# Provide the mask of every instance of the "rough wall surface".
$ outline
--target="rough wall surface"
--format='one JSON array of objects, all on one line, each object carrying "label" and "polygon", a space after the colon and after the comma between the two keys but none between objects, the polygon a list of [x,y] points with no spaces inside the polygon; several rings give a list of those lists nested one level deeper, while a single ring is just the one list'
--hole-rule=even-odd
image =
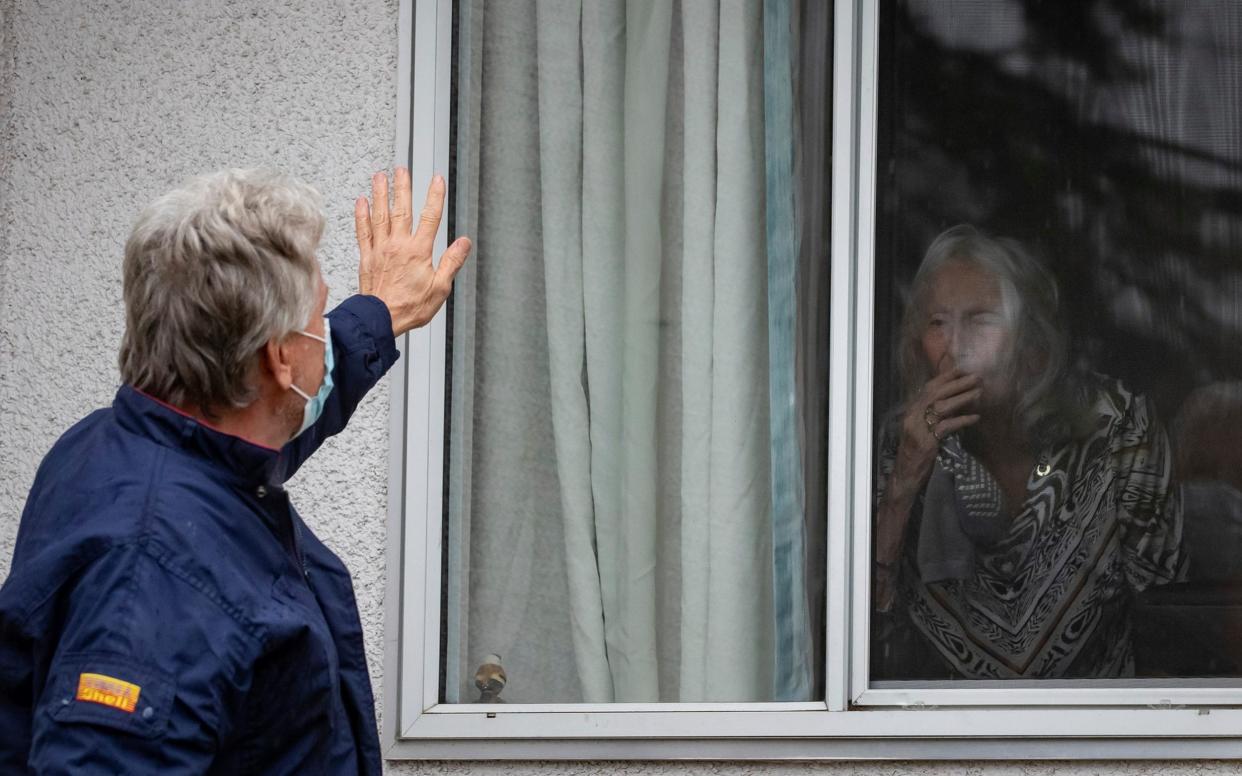
[{"label": "rough wall surface", "polygon": [[[120,268],[124,241],[140,207],[191,175],[229,166],[272,166],[297,174],[324,192],[329,220],[320,256],[333,304],[357,290],[352,200],[369,189],[370,173],[391,162],[395,128],[397,0],[348,4],[333,0],[251,2],[247,0],[0,0],[2,40],[0,107],[4,107],[0,213],[0,417],[0,577],[7,573],[21,507],[40,459],[59,434],[89,410],[109,402],[118,384],[116,355],[123,327]],[[377,390],[363,403],[350,429],[327,445],[291,486],[295,504],[319,535],[340,554],[355,576],[373,673],[381,670],[388,401],[387,390]]]},{"label": "rough wall surface", "polygon": [[[109,401],[118,381],[115,356],[122,330],[120,264],[123,241],[140,206],[189,175],[226,166],[272,165],[301,176],[325,192],[330,220],[320,257],[336,302],[356,289],[350,203],[366,189],[369,173],[390,161],[395,129],[397,0],[347,4],[332,0],[195,0],[0,0],[0,579],[7,571],[22,505],[39,460],[60,433],[87,411]],[[381,691],[388,400],[382,388],[364,402],[351,427],[305,467],[291,489],[305,518],[353,571],[377,695]],[[429,763],[390,765],[390,773],[731,774],[970,774],[1079,776],[1083,774],[1220,774],[1237,772],[1227,763],[887,763],[883,764]]]}]

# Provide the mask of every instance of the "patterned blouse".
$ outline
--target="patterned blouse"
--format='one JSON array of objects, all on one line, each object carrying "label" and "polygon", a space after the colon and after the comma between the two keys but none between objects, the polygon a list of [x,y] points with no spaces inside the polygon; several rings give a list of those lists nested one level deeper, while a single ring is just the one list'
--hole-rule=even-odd
[{"label": "patterned blouse", "polygon": [[[963,578],[924,584],[919,577],[916,551],[922,496],[908,525],[890,627],[878,636],[882,642],[913,626],[922,636],[922,649],[930,645],[958,679],[1132,677],[1134,664],[1129,605],[1133,593],[1177,578],[1181,561],[1181,503],[1171,483],[1172,460],[1168,439],[1145,397],[1128,392],[1117,382],[1101,378],[1095,409],[1099,420],[1094,432],[1046,452],[1050,470],[1042,477],[1033,469],[1027,483],[1027,496],[1002,539],[987,547],[976,546],[973,571]],[[881,498],[896,459],[896,436],[890,428],[883,436],[878,464],[877,493]],[[899,679],[902,667],[887,666],[879,671]]]}]

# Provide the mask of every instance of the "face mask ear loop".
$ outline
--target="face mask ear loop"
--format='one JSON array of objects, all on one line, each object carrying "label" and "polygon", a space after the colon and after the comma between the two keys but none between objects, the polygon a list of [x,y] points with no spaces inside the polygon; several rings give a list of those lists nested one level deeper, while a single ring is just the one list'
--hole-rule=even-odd
[{"label": "face mask ear loop", "polygon": [[325,345],[328,345],[328,341],[325,337],[303,330],[298,330],[294,332],[315,340]]},{"label": "face mask ear loop", "polygon": [[294,436],[295,438],[304,432],[316,422],[322,413],[328,397],[333,389],[332,373],[335,365],[334,354],[331,343],[330,320],[325,317],[325,333],[323,337],[299,329],[298,333],[324,343],[324,376],[318,389],[314,396],[307,394],[291,382],[291,387],[305,402],[303,413],[303,422],[300,428]]},{"label": "face mask ear loop", "polygon": [[[326,347],[330,347],[326,338],[309,332],[304,330],[297,330],[295,333],[302,335],[320,342]],[[301,398],[305,401],[309,402],[312,397],[301,389],[296,384],[291,383],[290,388]]]}]

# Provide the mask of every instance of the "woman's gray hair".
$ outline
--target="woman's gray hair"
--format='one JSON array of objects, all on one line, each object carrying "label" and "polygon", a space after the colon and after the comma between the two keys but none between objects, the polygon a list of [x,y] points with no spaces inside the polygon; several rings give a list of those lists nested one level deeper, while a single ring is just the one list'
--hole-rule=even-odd
[{"label": "woman's gray hair", "polygon": [[933,375],[933,366],[928,364],[922,350],[922,337],[927,320],[931,281],[942,267],[954,260],[971,264],[996,278],[1000,287],[1003,314],[1014,346],[1002,367],[1007,384],[1017,386],[1017,399],[1013,408],[1014,418],[1033,439],[1042,444],[1079,436],[1089,421],[1082,382],[1071,369],[1067,331],[1061,318],[1059,292],[1054,276],[1015,239],[990,237],[970,225],[957,225],[935,237],[914,277],[899,344],[899,368],[907,401],[917,394]]},{"label": "woman's gray hair", "polygon": [[195,406],[210,418],[225,409],[246,407],[257,398],[256,370],[259,351],[269,339],[283,337],[306,326],[317,302],[318,268],[315,253],[326,222],[319,193],[307,184],[274,171],[232,169],[198,177],[153,202],[140,215],[126,244],[123,270],[126,325],[119,358],[122,379],[127,384],[170,404]]}]

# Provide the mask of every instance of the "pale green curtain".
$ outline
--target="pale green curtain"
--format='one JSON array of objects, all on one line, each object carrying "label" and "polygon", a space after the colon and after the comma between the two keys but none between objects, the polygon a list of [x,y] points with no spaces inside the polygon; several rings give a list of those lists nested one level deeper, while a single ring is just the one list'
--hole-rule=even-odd
[{"label": "pale green curtain", "polygon": [[447,699],[469,701],[472,667],[488,652],[504,655],[511,701],[773,701],[777,656],[774,604],[784,594],[805,601],[800,561],[784,591],[774,590],[772,456],[764,141],[763,3],[739,0],[704,2],[560,0],[466,0],[460,4],[456,231],[477,237],[477,255],[460,279],[454,303],[448,607]]}]

